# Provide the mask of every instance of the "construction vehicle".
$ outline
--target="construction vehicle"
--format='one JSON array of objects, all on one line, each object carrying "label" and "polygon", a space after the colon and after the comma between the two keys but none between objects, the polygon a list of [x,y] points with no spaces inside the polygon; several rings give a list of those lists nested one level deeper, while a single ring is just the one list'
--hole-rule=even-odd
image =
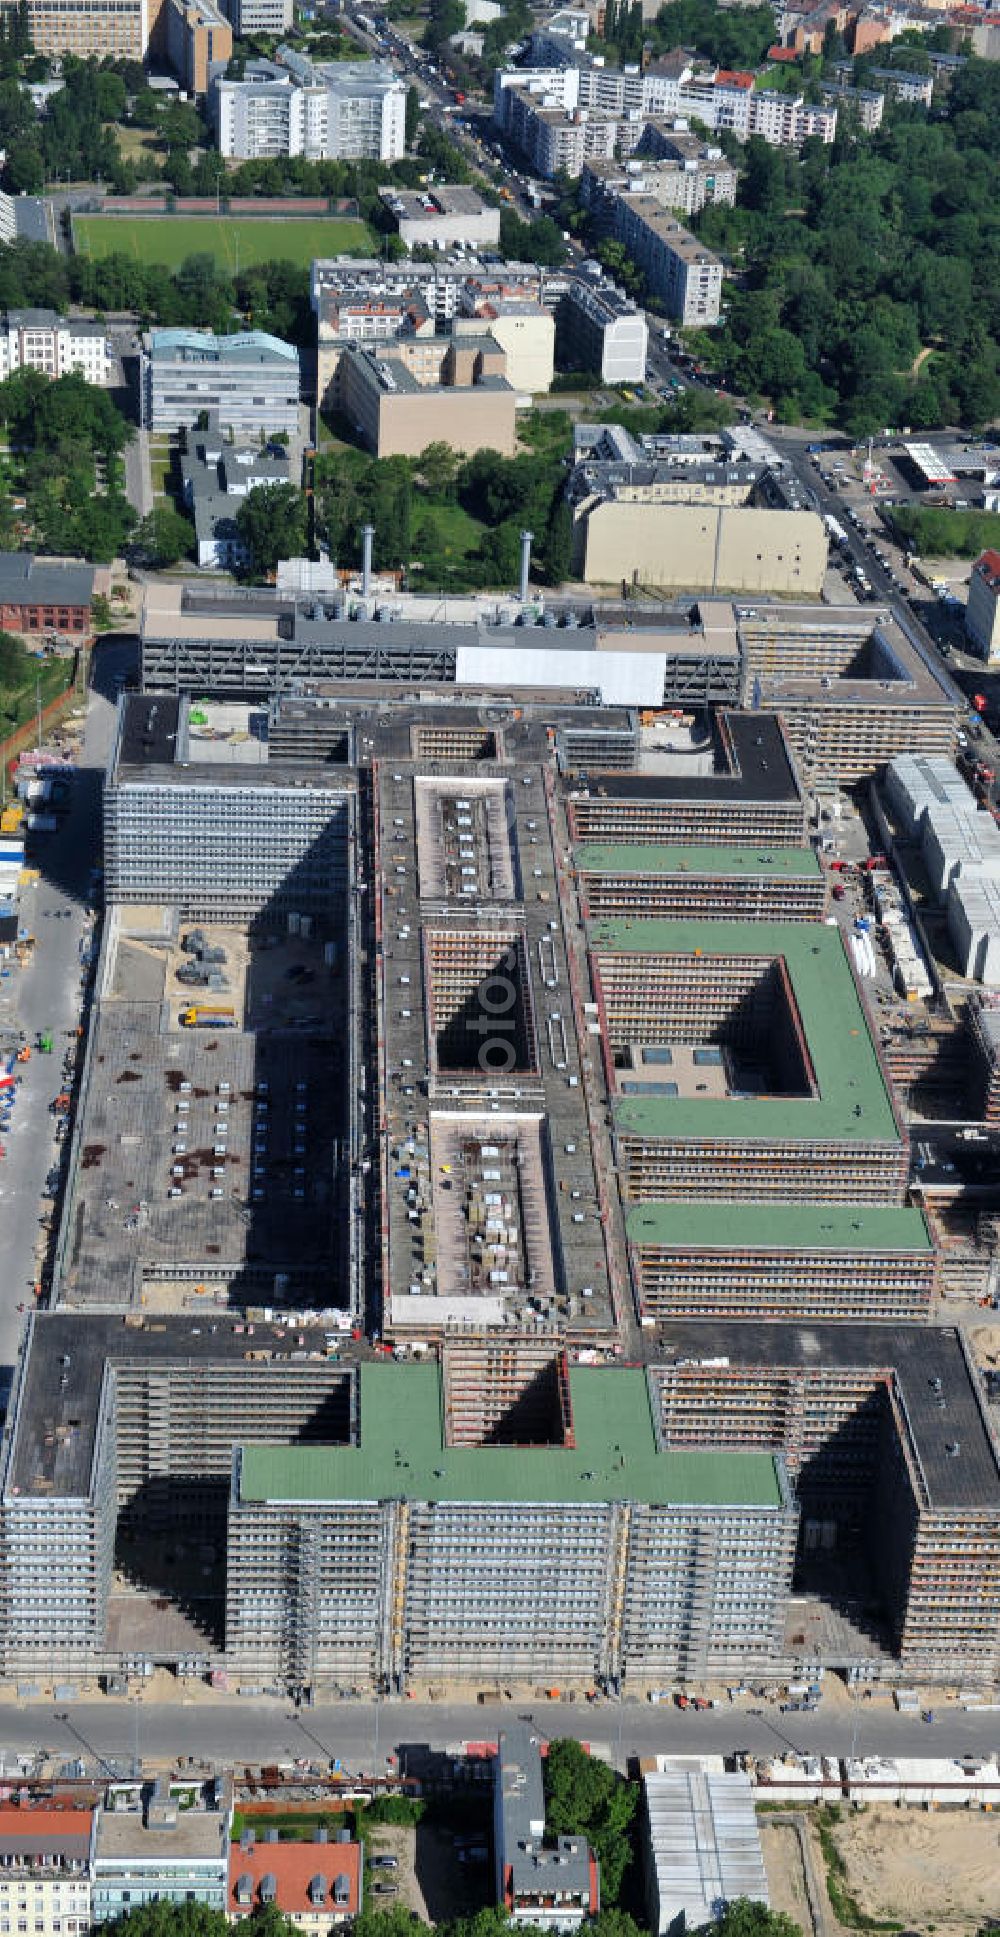
[{"label": "construction vehicle", "polygon": [[54,1099],[51,1108],[52,1113],[58,1115],[67,1113],[70,1109],[71,1099],[69,1092],[61,1091]]},{"label": "construction vehicle", "polygon": [[24,1044],[17,1053],[16,1060],[19,1063],[25,1063],[31,1059],[32,1052],[29,1044]]},{"label": "construction vehicle", "polygon": [[179,1017],[180,1025],[184,1028],[236,1028],[235,1010],[231,1007],[213,1007],[194,1005],[181,1011]]},{"label": "construction vehicle", "polygon": [[53,1050],[53,1035],[49,1032],[39,1032],[36,1043],[36,1047],[40,1053],[51,1054]]}]

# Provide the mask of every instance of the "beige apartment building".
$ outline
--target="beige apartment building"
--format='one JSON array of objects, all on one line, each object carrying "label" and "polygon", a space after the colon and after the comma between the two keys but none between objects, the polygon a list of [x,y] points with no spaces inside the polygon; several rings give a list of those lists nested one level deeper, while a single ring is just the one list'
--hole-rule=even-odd
[{"label": "beige apartment building", "polygon": [[822,588],[828,549],[823,524],[817,513],[706,504],[645,504],[613,500],[581,507],[574,529],[576,575],[591,584],[614,584],[624,579],[638,585],[731,592],[778,593],[818,596]]},{"label": "beige apartment building", "polygon": [[432,442],[443,441],[467,456],[485,447],[511,457],[515,450],[516,393],[507,378],[505,353],[491,335],[477,334],[473,336],[419,338],[388,344],[378,352],[354,344],[345,348],[339,370],[340,407],[356,432],[377,457],[396,455],[417,456]]},{"label": "beige apartment building", "polygon": [[27,0],[27,13],[33,46],[38,53],[50,56],[69,53],[80,58],[88,57],[142,60],[146,54],[150,38],[160,13],[162,0]]}]

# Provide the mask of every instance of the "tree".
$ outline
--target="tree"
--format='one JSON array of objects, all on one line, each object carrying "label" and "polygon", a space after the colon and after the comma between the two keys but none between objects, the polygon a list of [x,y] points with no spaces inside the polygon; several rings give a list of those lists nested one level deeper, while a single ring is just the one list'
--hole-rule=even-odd
[{"label": "tree", "polygon": [[252,571],[258,576],[266,576],[275,572],[279,559],[303,556],[307,541],[306,502],[298,487],[290,483],[260,485],[250,491],[237,512],[236,522],[239,535],[247,549]]},{"label": "tree", "polygon": [[190,521],[168,506],[158,506],[145,516],[133,537],[133,548],[142,561],[154,569],[168,568],[191,553],[194,532]]},{"label": "tree", "polygon": [[638,1803],[638,1786],[625,1780],[605,1763],[587,1754],[576,1741],[564,1739],[550,1743],[544,1769],[547,1831],[553,1835],[582,1834],[591,1842],[600,1864],[602,1899],[609,1908],[616,1905],[624,1875],[632,1854],[629,1835]]},{"label": "tree", "polygon": [[415,141],[420,122],[419,90],[412,83],[407,90],[405,109],[405,143],[407,148],[412,147]]},{"label": "tree", "polygon": [[428,496],[446,501],[454,498],[455,484],[460,459],[452,446],[441,440],[426,446],[417,461],[418,472]]},{"label": "tree", "polygon": [[784,1912],[774,1911],[763,1904],[746,1898],[736,1898],[727,1903],[722,1915],[713,1928],[713,1937],[802,1937],[801,1927]]}]

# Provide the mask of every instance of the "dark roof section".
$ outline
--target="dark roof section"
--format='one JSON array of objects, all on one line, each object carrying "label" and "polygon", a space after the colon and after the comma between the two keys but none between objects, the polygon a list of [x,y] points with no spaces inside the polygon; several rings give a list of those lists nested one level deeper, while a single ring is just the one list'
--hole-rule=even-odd
[{"label": "dark roof section", "polygon": [[[830,1365],[894,1369],[933,1508],[972,1507],[1000,1510],[1000,1461],[975,1377],[971,1373],[958,1330],[951,1327],[895,1327],[887,1325],[797,1325],[692,1321],[666,1324],[650,1355],[652,1364],[720,1358],[739,1364],[818,1370]],[[959,1446],[957,1455],[947,1452],[948,1445]]]},{"label": "dark roof section", "polygon": [[93,595],[94,567],[81,563],[64,563],[38,558],[28,552],[0,552],[0,602],[10,604],[28,603],[67,606],[89,606]]},{"label": "dark roof section", "polygon": [[148,766],[173,764],[176,754],[176,744],[180,713],[180,700],[163,695],[134,694],[126,696],[119,751],[119,764]]},{"label": "dark roof section", "polygon": [[[720,711],[715,720],[715,771],[712,775],[654,774],[603,772],[586,787],[590,795],[627,800],[689,800],[695,803],[731,800],[734,804],[757,801],[795,802],[801,798],[799,784],[776,713],[738,714]],[[577,774],[569,776],[569,785],[575,791],[583,778]]]}]

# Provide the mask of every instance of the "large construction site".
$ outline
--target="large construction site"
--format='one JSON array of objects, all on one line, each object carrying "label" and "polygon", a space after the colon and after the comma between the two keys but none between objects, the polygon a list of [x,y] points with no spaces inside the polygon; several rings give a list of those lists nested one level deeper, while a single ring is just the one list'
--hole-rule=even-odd
[{"label": "large construction site", "polygon": [[[48,1311],[34,1317],[18,1369],[2,1452],[4,1672],[127,1675],[145,1662],[232,1676],[240,1686],[412,1693],[447,1684],[559,1685],[633,1693],[703,1676],[787,1678],[807,1663],[873,1676],[988,1683],[998,1675],[1000,1463],[978,1371],[960,1333],[941,1321],[936,1235],[912,1193],[910,1142],[877,1021],[808,829],[815,814],[784,724],[773,713],[594,706],[578,665],[629,659],[626,616],[591,612],[567,688],[518,690],[500,616],[464,615],[465,641],[421,634],[422,689],[387,695],[407,628],[272,600],[252,621],[206,597],[150,610],[142,651],[157,692],[125,697],[106,791],[107,911]],[[330,671],[340,627],[358,651],[377,630],[380,671]],[[800,650],[801,615],[765,616],[767,653]],[[316,665],[296,678],[287,653],[308,638]],[[237,626],[255,670],[235,665]]]}]

